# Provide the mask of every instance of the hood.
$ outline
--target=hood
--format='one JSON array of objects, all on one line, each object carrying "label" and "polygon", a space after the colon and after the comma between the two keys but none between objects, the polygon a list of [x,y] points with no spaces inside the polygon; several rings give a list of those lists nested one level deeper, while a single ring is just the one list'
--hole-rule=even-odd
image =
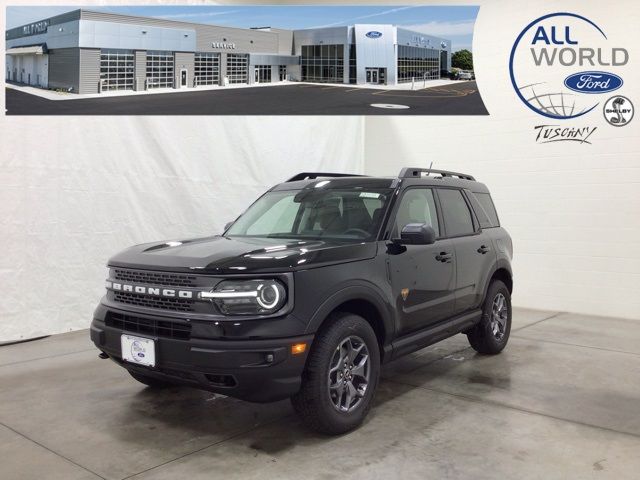
[{"label": "hood", "polygon": [[376,242],[346,244],[342,242],[289,240],[285,239],[213,236],[205,238],[177,241],[167,241],[137,245],[121,252],[109,260],[109,266],[167,271],[196,272],[216,274],[243,273],[273,273],[310,268],[367,259],[375,256],[377,249]]}]

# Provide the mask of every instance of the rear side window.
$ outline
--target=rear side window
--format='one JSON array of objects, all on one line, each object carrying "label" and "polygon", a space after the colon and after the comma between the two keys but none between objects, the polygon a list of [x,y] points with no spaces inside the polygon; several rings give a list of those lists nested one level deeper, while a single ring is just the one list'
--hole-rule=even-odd
[{"label": "rear side window", "polygon": [[492,227],[499,227],[500,225],[496,209],[489,193],[474,193],[475,196],[484,210],[487,216]]},{"label": "rear side window", "polygon": [[450,189],[438,189],[438,194],[440,199],[447,236],[456,236],[473,234],[475,231],[471,212],[460,190]]},{"label": "rear side window", "polygon": [[479,223],[481,228],[489,228],[494,226],[491,222],[488,215],[485,210],[481,205],[475,194],[467,190],[466,191],[467,197],[471,204],[473,210]]}]

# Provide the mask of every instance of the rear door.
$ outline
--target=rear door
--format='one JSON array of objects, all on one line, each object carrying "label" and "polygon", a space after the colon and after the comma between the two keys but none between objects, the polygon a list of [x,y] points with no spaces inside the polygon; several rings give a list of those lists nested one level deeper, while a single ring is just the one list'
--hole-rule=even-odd
[{"label": "rear door", "polygon": [[438,188],[437,193],[444,223],[445,236],[452,241],[456,259],[456,276],[454,313],[459,314],[478,307],[481,303],[484,295],[484,286],[486,275],[495,262],[495,253],[491,239],[481,228],[468,199],[462,189],[452,188]]},{"label": "rear door", "polygon": [[[402,335],[416,331],[452,316],[455,299],[454,293],[455,283],[455,258],[451,240],[438,238],[433,245],[423,245],[389,246],[387,253],[387,267],[397,314],[397,334]],[[410,223],[425,223],[432,226],[439,238],[442,229],[437,210],[437,204],[433,189],[424,187],[411,187],[404,191],[392,219],[393,225],[391,232],[392,238],[398,238],[403,227]]]}]

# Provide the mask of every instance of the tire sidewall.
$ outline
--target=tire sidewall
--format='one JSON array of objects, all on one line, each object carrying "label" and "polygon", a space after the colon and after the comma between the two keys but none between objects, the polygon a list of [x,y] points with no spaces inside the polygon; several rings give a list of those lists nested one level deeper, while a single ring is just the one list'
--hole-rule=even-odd
[{"label": "tire sidewall", "polygon": [[[484,335],[489,343],[497,350],[502,350],[506,345],[509,339],[512,321],[512,315],[511,296],[509,290],[503,282],[499,281],[493,282],[488,291],[483,310],[483,322],[482,326]],[[495,298],[500,292],[503,295],[507,304],[507,311],[508,313],[507,324],[504,335],[500,341],[496,339],[491,329],[491,318],[493,302]]]},{"label": "tire sidewall", "polygon": [[[326,333],[329,337],[328,348],[324,348],[321,353],[322,359],[317,379],[320,383],[318,389],[320,396],[320,407],[331,422],[342,426],[346,430],[362,422],[370,408],[376,391],[379,378],[380,366],[379,346],[374,332],[368,323],[361,317],[349,314],[341,317],[327,329]],[[338,345],[349,336],[358,336],[364,341],[369,352],[370,372],[370,377],[365,396],[358,406],[354,410],[347,412],[339,412],[331,402],[327,380],[329,373],[331,360]]]}]

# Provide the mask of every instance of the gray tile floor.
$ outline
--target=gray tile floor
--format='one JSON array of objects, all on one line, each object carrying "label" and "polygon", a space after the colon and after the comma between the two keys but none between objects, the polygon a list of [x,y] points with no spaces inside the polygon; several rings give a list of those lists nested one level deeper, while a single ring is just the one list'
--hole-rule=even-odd
[{"label": "gray tile floor", "polygon": [[85,331],[56,336],[30,343],[0,347],[0,479],[40,479],[311,478],[508,478],[529,479],[640,478],[640,321],[636,321],[517,309],[510,344],[504,353],[496,357],[476,356],[461,334],[386,366],[374,407],[364,426],[350,434],[333,438],[314,435],[300,425],[287,401],[260,406],[181,387],[153,394],[111,362],[98,359]]}]

